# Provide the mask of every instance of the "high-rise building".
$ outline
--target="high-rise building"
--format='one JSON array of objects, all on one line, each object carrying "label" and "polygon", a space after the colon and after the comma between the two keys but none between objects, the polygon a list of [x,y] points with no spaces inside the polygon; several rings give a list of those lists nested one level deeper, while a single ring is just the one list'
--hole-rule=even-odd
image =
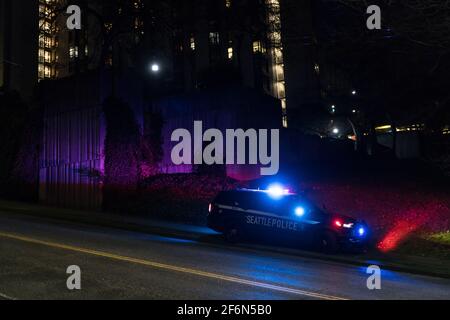
[{"label": "high-rise building", "polygon": [[[60,20],[61,10],[65,5],[66,0],[40,0],[39,67],[39,79],[66,77],[78,72],[94,68],[101,64],[116,64],[115,68],[134,67],[143,68],[154,60],[161,64],[161,68],[172,87],[184,91],[196,90],[219,83],[224,84],[239,83],[243,86],[255,88],[280,100],[284,116],[283,123],[287,125],[287,108],[282,37],[281,33],[282,25],[279,0],[187,0],[158,1],[132,0],[118,4],[114,2],[78,1],[83,13],[83,30],[68,31],[65,27],[65,20]],[[109,42],[109,46],[105,48],[105,36]]]},{"label": "high-rise building", "polygon": [[[22,1],[0,0],[3,14],[0,25],[6,32],[2,32],[2,70],[0,80],[4,83],[8,72],[8,83],[21,72],[22,64],[8,58],[22,56],[22,62],[30,68],[27,74],[37,74],[28,82],[36,84],[36,80],[62,78],[101,67],[112,67],[117,71],[132,68],[138,73],[148,73],[148,65],[157,62],[166,85],[173,91],[192,91],[216,85],[239,85],[252,88],[279,99],[283,114],[283,123],[286,127],[288,111],[297,108],[316,97],[316,89],[311,87],[315,82],[314,75],[318,72],[312,47],[304,43],[312,40],[311,33],[310,0],[169,0],[162,1],[138,0],[121,1],[75,0],[69,2],[80,6],[82,15],[82,30],[69,30],[66,26],[68,0],[35,0],[24,5]],[[12,15],[4,13],[12,11]]]},{"label": "high-rise building", "polygon": [[[39,50],[38,54],[39,62],[39,79],[62,78],[99,67],[101,65],[112,65],[113,55],[121,55],[115,48],[120,47],[112,45],[120,42],[121,46],[126,47],[130,41],[137,43],[143,35],[143,21],[140,13],[144,9],[143,0],[135,0],[116,2],[78,0],[69,2],[65,0],[39,0]],[[68,16],[66,11],[69,4],[81,7],[82,29],[69,30],[66,25]]]},{"label": "high-rise building", "polygon": [[285,70],[286,86],[286,96],[289,107],[289,115],[291,124],[296,125],[304,119],[309,114],[317,112],[319,107],[321,96],[319,81],[321,74],[326,68],[322,64],[322,69],[317,53],[317,42],[315,26],[313,18],[313,2],[318,0],[281,0],[282,35]]},{"label": "high-rise building", "polygon": [[282,106],[283,124],[284,128],[288,126],[287,117],[287,106],[286,91],[285,70],[284,66],[285,62],[283,49],[284,51],[282,32],[282,23],[280,1],[278,0],[266,0],[267,12],[267,21],[269,32],[268,31],[269,47],[269,57],[271,64],[271,83],[272,95],[280,100]]},{"label": "high-rise building", "polygon": [[32,34],[36,35],[36,30],[38,30],[38,8],[35,0],[0,0],[0,85],[6,89],[19,91],[25,99],[29,99],[33,92],[34,87],[37,81],[37,61],[36,57],[37,47],[37,41],[33,41]]},{"label": "high-rise building", "polygon": [[38,80],[49,79],[57,77],[57,64],[59,60],[59,56],[57,51],[59,46],[58,34],[61,27],[56,22],[56,17],[59,15],[60,5],[62,9],[63,0],[39,0],[39,28],[38,43],[39,47],[38,56]]},{"label": "high-rise building", "polygon": [[4,13],[6,8],[5,7],[5,3],[4,1],[0,1],[0,87],[1,89],[4,85],[4,80],[5,78],[4,74],[5,70],[4,65],[5,35],[5,27]]},{"label": "high-rise building", "polygon": [[179,72],[176,78],[182,79],[185,90],[190,90],[220,83],[234,82],[239,83],[243,86],[257,89],[264,93],[278,98],[282,107],[284,116],[283,122],[287,126],[287,104],[285,90],[285,84],[280,4],[279,0],[212,0],[208,1],[196,0],[188,1],[174,1],[173,7],[176,12],[174,22],[174,54],[175,72]]}]

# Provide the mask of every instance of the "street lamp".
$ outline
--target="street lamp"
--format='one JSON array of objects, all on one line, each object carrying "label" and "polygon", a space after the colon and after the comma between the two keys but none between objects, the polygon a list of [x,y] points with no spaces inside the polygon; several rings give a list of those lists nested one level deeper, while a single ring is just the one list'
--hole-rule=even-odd
[{"label": "street lamp", "polygon": [[352,92],[352,95],[356,95],[357,93],[356,89],[355,91],[354,89]]},{"label": "street lamp", "polygon": [[151,66],[151,71],[154,73],[158,73],[160,71],[160,67],[159,64],[155,63],[152,63]]},{"label": "street lamp", "polygon": [[333,113],[333,115],[336,111],[336,107],[337,106],[333,105],[331,107],[331,113]]},{"label": "street lamp", "polygon": [[334,133],[332,134],[338,135],[340,131],[339,130],[338,128],[333,128],[332,132]]}]

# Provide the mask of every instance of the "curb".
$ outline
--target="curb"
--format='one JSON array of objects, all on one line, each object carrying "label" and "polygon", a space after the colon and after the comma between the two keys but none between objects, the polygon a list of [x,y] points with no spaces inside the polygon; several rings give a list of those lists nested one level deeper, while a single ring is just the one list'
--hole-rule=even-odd
[{"label": "curb", "polygon": [[440,278],[450,279],[450,273],[439,272],[415,267],[396,264],[380,260],[369,260],[359,259],[330,255],[279,247],[275,247],[252,244],[235,244],[231,246],[212,237],[207,235],[202,235],[197,233],[153,226],[149,226],[136,223],[116,220],[94,219],[84,216],[76,216],[68,214],[64,215],[57,215],[50,212],[43,213],[34,211],[31,209],[25,209],[3,206],[0,205],[0,211],[21,215],[74,223],[79,223],[93,226],[110,228],[127,231],[146,233],[161,236],[168,236],[180,238],[186,240],[191,240],[216,246],[223,248],[237,248],[245,250],[262,251],[291,256],[308,258],[319,260],[326,262],[333,262],[362,267],[367,267],[371,265],[377,265],[382,269],[393,271]]}]

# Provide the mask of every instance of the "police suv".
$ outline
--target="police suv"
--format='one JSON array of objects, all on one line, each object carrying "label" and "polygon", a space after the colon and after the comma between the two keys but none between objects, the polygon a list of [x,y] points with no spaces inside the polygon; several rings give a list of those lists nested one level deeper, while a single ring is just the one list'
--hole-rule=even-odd
[{"label": "police suv", "polygon": [[244,238],[259,238],[283,240],[288,240],[301,247],[305,246],[315,248],[325,252],[332,253],[344,249],[363,251],[367,248],[369,240],[369,229],[366,223],[347,216],[331,214],[317,207],[303,195],[294,194],[277,186],[264,190],[251,190],[245,189],[221,192],[209,206],[208,227],[218,232],[223,233],[228,241],[235,242]]}]

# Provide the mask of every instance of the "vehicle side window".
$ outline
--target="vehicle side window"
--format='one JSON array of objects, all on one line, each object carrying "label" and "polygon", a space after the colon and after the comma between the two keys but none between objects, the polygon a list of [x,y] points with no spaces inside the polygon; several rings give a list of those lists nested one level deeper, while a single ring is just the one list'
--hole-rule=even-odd
[{"label": "vehicle side window", "polygon": [[220,197],[219,198],[218,203],[229,206],[236,207],[240,207],[242,208],[246,201],[245,193],[237,191],[230,191],[223,194],[225,194],[224,198]]},{"label": "vehicle side window", "polygon": [[262,193],[259,193],[255,194],[255,200],[253,206],[256,210],[273,214],[278,214],[280,210],[279,209],[280,204],[283,200],[280,199],[276,200],[272,199],[267,193],[260,192]]},{"label": "vehicle side window", "polygon": [[313,220],[321,222],[325,221],[326,217],[326,214],[318,209],[317,208],[313,208],[309,214],[310,219]]},{"label": "vehicle side window", "polygon": [[237,193],[236,193],[233,199],[233,206],[239,207],[245,209],[246,199],[245,193],[241,192]]},{"label": "vehicle side window", "polygon": [[251,210],[262,211],[264,210],[264,207],[261,201],[260,193],[254,192],[248,192],[244,194],[243,193],[241,203],[241,207],[247,210]]},{"label": "vehicle side window", "polygon": [[274,199],[270,197],[267,193],[261,192],[252,192],[254,193],[249,193],[245,195],[245,200],[243,200],[243,206],[248,210],[252,210],[274,214],[281,216],[287,215],[289,211],[287,208],[288,204],[287,199]]},{"label": "vehicle side window", "polygon": [[285,198],[273,202],[273,213],[283,217],[289,216],[292,214],[294,207],[293,203],[289,199]]}]

